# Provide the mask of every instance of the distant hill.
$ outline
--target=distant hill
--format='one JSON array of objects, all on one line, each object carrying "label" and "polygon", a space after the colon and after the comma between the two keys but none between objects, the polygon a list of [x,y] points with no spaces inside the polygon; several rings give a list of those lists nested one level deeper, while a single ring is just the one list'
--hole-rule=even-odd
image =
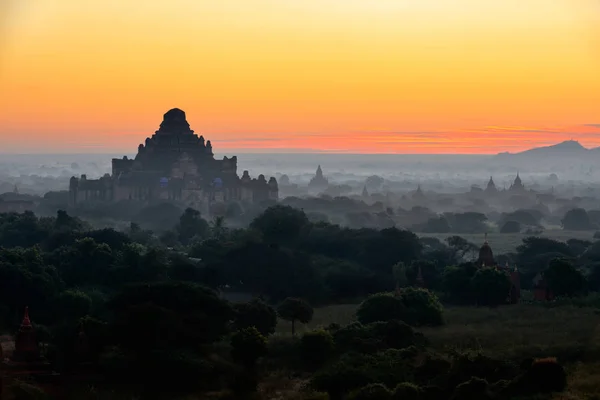
[{"label": "distant hill", "polygon": [[500,153],[496,156],[504,157],[515,156],[575,156],[586,155],[593,151],[593,152],[600,151],[600,148],[587,149],[577,141],[573,140],[569,140],[553,145],[534,148],[522,152],[514,153]]},{"label": "distant hill", "polygon": [[516,170],[527,171],[545,171],[555,173],[559,173],[582,174],[587,177],[600,167],[600,148],[592,148],[588,149],[575,140],[569,140],[554,145],[534,148],[524,151],[516,153],[500,153],[492,157],[487,164],[488,167],[510,167]]}]

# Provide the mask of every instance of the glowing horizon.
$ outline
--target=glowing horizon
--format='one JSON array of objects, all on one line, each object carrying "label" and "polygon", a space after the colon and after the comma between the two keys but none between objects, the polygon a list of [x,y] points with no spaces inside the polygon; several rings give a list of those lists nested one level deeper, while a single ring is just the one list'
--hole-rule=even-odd
[{"label": "glowing horizon", "polygon": [[9,1],[0,5],[0,135],[4,152],[135,152],[138,144],[155,131],[168,108],[183,108],[193,130],[211,140],[217,154],[230,150],[365,153],[467,153],[484,154],[519,151],[573,139],[588,147],[600,146],[600,28],[600,4],[593,0],[378,0],[218,0],[175,0],[141,3],[131,0],[60,0]]}]

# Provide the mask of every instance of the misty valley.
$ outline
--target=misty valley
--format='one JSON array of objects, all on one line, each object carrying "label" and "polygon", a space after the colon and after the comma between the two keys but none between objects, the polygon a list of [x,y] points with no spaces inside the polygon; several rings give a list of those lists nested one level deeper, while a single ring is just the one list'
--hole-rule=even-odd
[{"label": "misty valley", "polygon": [[183,112],[167,112],[160,129],[139,148],[137,155],[110,159],[105,155],[3,155],[0,176],[0,320],[3,358],[2,389],[7,398],[130,399],[396,399],[589,399],[600,385],[591,379],[600,369],[598,326],[600,319],[600,190],[595,152],[569,142],[523,153],[492,156],[427,155],[253,154],[216,158],[210,142],[190,131]]}]

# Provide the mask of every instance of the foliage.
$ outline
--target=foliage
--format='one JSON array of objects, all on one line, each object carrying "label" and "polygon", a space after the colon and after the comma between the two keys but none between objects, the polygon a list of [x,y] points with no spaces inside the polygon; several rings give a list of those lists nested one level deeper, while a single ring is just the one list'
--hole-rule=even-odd
[{"label": "foliage", "polygon": [[465,382],[460,384],[456,387],[452,397],[453,400],[476,400],[491,399],[493,398],[489,388],[488,382],[486,380],[474,377],[469,380]]},{"label": "foliage", "polygon": [[584,230],[593,230],[595,227],[591,222],[587,211],[581,208],[575,208],[568,211],[563,218],[561,222],[564,229],[573,231]]},{"label": "foliage", "polygon": [[50,399],[50,396],[45,393],[41,388],[30,383],[19,380],[14,380],[8,387],[7,393],[8,391],[14,400],[43,400]]},{"label": "foliage", "polygon": [[367,324],[380,321],[401,320],[405,314],[404,305],[400,298],[392,293],[378,293],[368,297],[368,298],[361,303],[356,312],[357,319],[363,324]]},{"label": "foliage", "polygon": [[519,233],[521,230],[521,225],[518,221],[510,220],[504,223],[500,229],[500,233],[508,234],[513,233]]},{"label": "foliage", "polygon": [[457,304],[471,304],[474,300],[474,296],[472,290],[472,279],[477,270],[474,265],[470,264],[465,265],[445,267],[442,277],[442,287],[448,299]]},{"label": "foliage", "polygon": [[412,326],[437,326],[443,324],[443,308],[436,295],[426,289],[416,288],[404,288],[399,295],[404,307],[404,316],[400,319]]},{"label": "foliage", "polygon": [[585,288],[585,279],[582,273],[566,260],[562,259],[555,259],[550,262],[550,265],[544,274],[544,276],[548,283],[549,287],[556,296],[573,296],[582,292]]},{"label": "foliage", "polygon": [[283,319],[292,322],[292,335],[295,335],[295,321],[298,321],[302,323],[308,323],[312,318],[314,310],[306,301],[298,298],[287,298],[277,307],[277,314]]},{"label": "foliage", "polygon": [[387,387],[378,383],[367,385],[351,393],[348,397],[349,400],[389,400],[392,398],[392,394]]},{"label": "foliage", "polygon": [[409,382],[404,382],[397,385],[394,390],[392,396],[392,400],[419,400],[422,395],[422,391],[420,387],[416,385]]},{"label": "foliage", "polygon": [[267,340],[255,327],[249,327],[236,331],[231,338],[232,354],[233,359],[248,367],[253,367],[258,359],[259,358],[267,354]]},{"label": "foliage", "polygon": [[254,327],[263,335],[267,336],[275,332],[275,328],[277,324],[277,314],[274,309],[259,299],[255,298],[249,302],[236,304],[234,307],[235,311],[235,317],[234,324],[237,330]]},{"label": "foliage", "polygon": [[382,321],[400,320],[414,326],[425,325],[439,325],[443,323],[442,312],[443,314],[443,308],[435,295],[425,289],[415,288],[403,288],[399,294],[387,293],[379,293],[371,296],[361,303],[356,312],[357,318],[361,323],[366,324],[373,322]]},{"label": "foliage", "polygon": [[308,225],[309,221],[304,212],[293,208],[289,206],[277,205],[266,209],[261,215],[257,216],[251,224],[251,228],[255,229],[261,232],[267,241],[279,242],[280,241],[290,241],[298,238],[302,229]]},{"label": "foliage", "polygon": [[393,273],[394,279],[398,287],[404,287],[408,285],[407,268],[403,263],[399,262],[400,263],[396,263],[393,267]]},{"label": "foliage", "polygon": [[197,348],[205,343],[210,343],[218,339],[227,332],[228,323],[233,316],[233,311],[228,303],[218,298],[214,292],[204,287],[189,283],[164,281],[150,284],[137,284],[128,286],[114,296],[109,305],[116,317],[113,330],[118,342],[126,348],[136,352],[147,352],[152,349],[161,350],[183,348]]},{"label": "foliage", "polygon": [[179,238],[182,243],[188,243],[193,237],[202,237],[206,236],[209,230],[209,225],[207,221],[201,218],[200,212],[191,208],[187,208],[181,216],[179,220],[179,225],[176,227],[179,234]]},{"label": "foliage", "polygon": [[497,306],[501,304],[505,304],[509,295],[512,284],[507,272],[499,270],[495,268],[482,268],[477,271],[473,277],[471,283],[471,287],[478,305],[489,306]]},{"label": "foliage", "polygon": [[335,349],[335,344],[332,335],[327,331],[321,329],[304,333],[301,339],[300,344],[302,355],[309,364],[313,366],[319,366],[330,358]]},{"label": "foliage", "polygon": [[526,371],[521,375],[513,380],[505,389],[506,395],[529,395],[541,393],[561,392],[565,390],[567,386],[567,376],[563,366],[559,364],[555,358],[544,358],[534,360]]},{"label": "foliage", "polygon": [[59,318],[73,320],[77,320],[89,314],[92,306],[92,300],[87,294],[79,290],[70,289],[63,292],[57,297],[57,306],[56,308],[59,312]]}]

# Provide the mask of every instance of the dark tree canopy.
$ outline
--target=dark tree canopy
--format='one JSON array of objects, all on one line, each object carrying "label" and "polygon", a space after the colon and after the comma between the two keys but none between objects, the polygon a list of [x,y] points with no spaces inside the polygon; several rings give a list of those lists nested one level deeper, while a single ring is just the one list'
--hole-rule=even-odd
[{"label": "dark tree canopy", "polygon": [[569,230],[577,231],[584,230],[594,230],[595,226],[592,224],[587,212],[581,208],[577,208],[570,210],[566,213],[561,222],[564,230]]},{"label": "dark tree canopy", "polygon": [[303,228],[309,224],[309,220],[303,211],[287,206],[277,205],[268,208],[260,215],[253,220],[250,226],[255,229],[261,232],[267,241],[274,242],[285,242],[295,240],[300,234]]},{"label": "dark tree canopy", "polygon": [[298,298],[287,298],[277,307],[277,312],[280,318],[292,322],[292,334],[295,334],[295,321],[298,321],[302,323],[308,323],[312,318],[314,310],[306,301]]}]

